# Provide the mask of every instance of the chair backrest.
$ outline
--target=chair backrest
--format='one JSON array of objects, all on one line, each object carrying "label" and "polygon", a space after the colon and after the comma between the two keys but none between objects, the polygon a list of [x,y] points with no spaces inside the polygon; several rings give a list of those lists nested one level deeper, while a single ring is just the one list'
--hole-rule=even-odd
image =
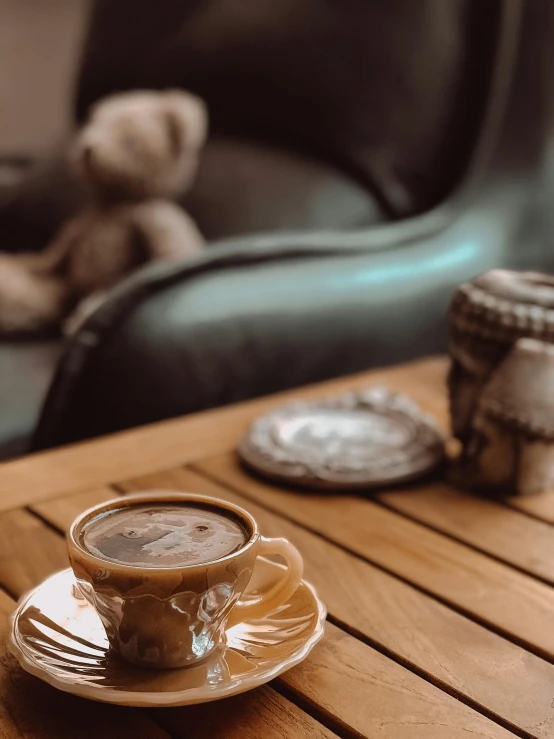
[{"label": "chair backrest", "polygon": [[394,215],[403,216],[422,211],[441,199],[459,176],[475,135],[489,79],[491,51],[494,47],[499,0],[286,0],[97,0],[78,82],[77,117],[81,120],[91,102],[113,91],[145,87],[183,87],[196,92],[208,100],[213,128],[220,133],[273,140],[334,163],[379,192]]}]

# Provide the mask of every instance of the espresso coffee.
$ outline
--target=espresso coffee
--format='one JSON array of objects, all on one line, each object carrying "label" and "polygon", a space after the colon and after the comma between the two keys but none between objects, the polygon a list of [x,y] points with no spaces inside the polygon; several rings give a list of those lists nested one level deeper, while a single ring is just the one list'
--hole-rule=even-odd
[{"label": "espresso coffee", "polygon": [[146,503],[123,507],[98,515],[84,525],[80,535],[81,544],[94,555],[112,562],[140,567],[162,568],[193,565],[211,562],[238,551],[245,545],[249,538],[249,533],[239,519],[231,514],[227,515],[215,507],[186,504],[166,504]]}]

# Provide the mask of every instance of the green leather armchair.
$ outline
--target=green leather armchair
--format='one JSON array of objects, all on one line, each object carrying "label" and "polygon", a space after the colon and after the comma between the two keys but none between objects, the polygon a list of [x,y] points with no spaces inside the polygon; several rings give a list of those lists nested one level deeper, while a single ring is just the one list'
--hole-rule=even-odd
[{"label": "green leather armchair", "polygon": [[[96,3],[78,82],[76,116],[80,120],[93,100],[119,89],[180,86],[197,92],[208,101],[213,127],[197,183],[184,202],[211,242],[203,255],[188,263],[147,267],[124,282],[52,362],[54,376],[36,430],[31,412],[19,432],[19,451],[45,448],[338,375],[445,349],[445,310],[456,284],[492,266],[549,270],[552,262],[549,197],[554,193],[547,146],[552,135],[553,6],[547,1],[412,0],[327,2],[281,0],[262,6],[255,2],[100,2]],[[37,248],[65,216],[78,207],[79,197],[56,165],[27,180],[0,212],[0,232],[12,248]],[[7,344],[0,348],[0,400],[4,395],[6,358],[22,348]],[[4,434],[5,455],[16,453],[9,429]]]}]

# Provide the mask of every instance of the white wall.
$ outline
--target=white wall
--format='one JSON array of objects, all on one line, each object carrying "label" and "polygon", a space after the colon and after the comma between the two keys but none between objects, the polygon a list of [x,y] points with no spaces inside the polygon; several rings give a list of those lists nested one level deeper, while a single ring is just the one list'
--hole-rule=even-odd
[{"label": "white wall", "polygon": [[90,0],[0,0],[0,155],[27,153],[38,153],[49,148],[69,126],[73,80],[88,16]]}]

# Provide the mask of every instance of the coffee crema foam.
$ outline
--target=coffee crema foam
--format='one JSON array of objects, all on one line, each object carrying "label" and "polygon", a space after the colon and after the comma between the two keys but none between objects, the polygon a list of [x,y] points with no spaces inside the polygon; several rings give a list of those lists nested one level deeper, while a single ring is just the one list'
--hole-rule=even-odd
[{"label": "coffee crema foam", "polygon": [[245,545],[249,538],[248,532],[235,516],[222,513],[207,506],[146,503],[142,505],[133,505],[102,514],[84,524],[80,537],[83,547],[96,556],[116,563],[141,567],[173,567],[207,563],[237,551]]}]

